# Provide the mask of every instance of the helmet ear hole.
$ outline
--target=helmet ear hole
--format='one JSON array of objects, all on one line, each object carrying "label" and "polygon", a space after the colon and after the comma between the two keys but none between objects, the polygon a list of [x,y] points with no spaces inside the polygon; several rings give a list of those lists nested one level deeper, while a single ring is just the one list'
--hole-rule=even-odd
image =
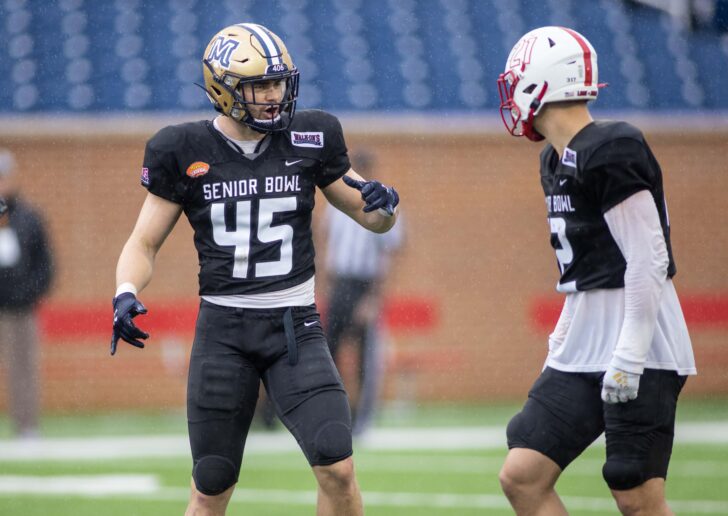
[{"label": "helmet ear hole", "polygon": [[210,87],[215,93],[216,95],[220,96],[222,93],[222,91],[214,85],[211,84]]},{"label": "helmet ear hole", "polygon": [[533,92],[535,89],[537,85],[534,83],[526,87],[523,91],[523,93],[529,94]]}]

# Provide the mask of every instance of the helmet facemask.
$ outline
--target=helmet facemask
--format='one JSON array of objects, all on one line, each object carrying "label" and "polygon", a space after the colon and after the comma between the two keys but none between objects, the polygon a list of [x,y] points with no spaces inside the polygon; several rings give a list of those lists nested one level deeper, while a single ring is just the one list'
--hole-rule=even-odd
[{"label": "helmet facemask", "polygon": [[[536,131],[533,125],[534,119],[542,106],[541,101],[548,89],[548,83],[544,82],[540,89],[536,83],[530,84],[518,93],[520,79],[512,69],[507,72],[500,74],[497,83],[501,102],[500,111],[503,122],[510,134],[517,137],[525,136],[532,141],[540,141],[545,138]],[[528,109],[525,119],[521,109],[515,99],[520,92],[520,97],[527,97]]]},{"label": "helmet facemask", "polygon": [[[297,69],[274,74],[263,75],[254,77],[243,77],[230,73],[225,73],[222,77],[218,77],[208,62],[204,59],[203,63],[207,66],[214,78],[217,86],[227,91],[233,100],[228,116],[241,123],[259,132],[266,133],[281,131],[288,128],[295,112],[298,93],[299,79],[299,73]],[[267,102],[256,99],[256,84],[271,81],[280,81],[284,81],[282,94],[280,102]],[[265,119],[255,118],[250,109],[252,105],[270,108],[276,108],[276,116],[271,119]],[[222,106],[210,98],[218,111],[225,112]],[[246,89],[250,92],[246,95]]]}]

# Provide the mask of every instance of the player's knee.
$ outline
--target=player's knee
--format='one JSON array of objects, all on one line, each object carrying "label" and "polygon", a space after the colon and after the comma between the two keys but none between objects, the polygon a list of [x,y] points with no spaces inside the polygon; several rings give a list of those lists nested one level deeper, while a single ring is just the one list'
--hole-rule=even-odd
[{"label": "player's knee", "polygon": [[612,460],[608,460],[604,465],[602,471],[603,477],[610,489],[618,491],[623,491],[632,489],[644,483],[645,481],[643,470],[639,462]]},{"label": "player's knee", "polygon": [[[503,465],[499,473],[499,479],[501,487],[504,493],[510,498],[522,490],[524,486],[528,484],[524,469],[509,455]],[[507,442],[510,446],[524,445],[523,432],[524,415],[519,411],[509,422],[506,429]]]},{"label": "player's knee", "polygon": [[349,457],[340,461],[327,465],[315,467],[315,474],[318,481],[324,491],[333,492],[347,491],[355,482],[354,464],[352,458]]},{"label": "player's knee", "polygon": [[622,494],[614,496],[619,512],[624,516],[638,516],[643,515],[647,516],[650,513],[642,512],[641,501],[630,496],[625,496],[624,491]]},{"label": "player's knee", "polygon": [[516,498],[534,488],[532,480],[522,466],[511,460],[507,460],[503,465],[499,473],[499,480],[503,493],[510,499]]},{"label": "player's knee", "polygon": [[613,490],[612,493],[619,509],[621,514],[625,516],[646,516],[656,514],[672,514],[665,499],[664,488],[664,479],[654,478],[645,482],[634,488],[626,490]]},{"label": "player's knee", "polygon": [[193,470],[193,477],[197,490],[205,495],[212,496],[219,495],[234,485],[237,481],[237,470],[233,463],[225,457],[213,455],[209,455],[199,459]]},{"label": "player's knee", "polygon": [[352,440],[350,427],[342,422],[336,421],[326,422],[316,433],[313,443],[314,447],[312,461],[312,465],[330,465],[352,455]]},{"label": "player's knee", "polygon": [[499,473],[499,480],[501,488],[504,494],[510,499],[517,494],[518,483],[517,480],[513,475],[511,470],[505,463]]}]

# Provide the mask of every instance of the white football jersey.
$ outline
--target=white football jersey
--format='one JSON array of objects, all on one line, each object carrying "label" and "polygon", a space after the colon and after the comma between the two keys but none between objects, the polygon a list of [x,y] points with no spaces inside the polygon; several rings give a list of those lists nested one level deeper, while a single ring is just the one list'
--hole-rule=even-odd
[{"label": "white football jersey", "polygon": [[[592,372],[605,371],[612,357],[623,324],[625,299],[624,289],[597,289],[584,292],[571,293],[567,295],[557,326],[549,338],[549,353],[544,366],[567,372]],[[662,291],[661,300],[652,343],[648,353],[645,368],[677,371],[681,375],[695,375],[696,369],[690,338],[674,285],[671,280],[667,280]]]}]

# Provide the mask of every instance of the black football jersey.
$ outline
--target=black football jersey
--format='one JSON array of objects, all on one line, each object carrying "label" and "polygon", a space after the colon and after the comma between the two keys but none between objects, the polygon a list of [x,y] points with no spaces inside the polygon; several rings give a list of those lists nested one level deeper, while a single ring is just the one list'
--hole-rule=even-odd
[{"label": "black football jersey", "polygon": [[334,116],[318,110],[304,110],[297,113],[288,130],[268,135],[253,160],[235,149],[223,135],[214,128],[212,121],[202,121],[165,127],[147,142],[141,182],[151,193],[181,205],[192,227],[200,264],[199,295],[230,295],[264,293],[289,288],[308,280],[314,273],[314,250],[310,228],[316,187],[324,188],[342,176],[351,168],[340,123]]},{"label": "black football jersey", "polygon": [[561,276],[556,290],[567,292],[624,287],[625,260],[610,232],[603,215],[613,207],[640,191],[648,189],[654,199],[661,223],[669,256],[668,277],[674,276],[676,270],[671,247],[668,215],[664,195],[661,169],[640,131],[627,123],[601,121],[590,123],[574,137],[560,158],[552,146],[548,144],[541,154],[541,181],[546,201],[552,246],[555,250]]}]

